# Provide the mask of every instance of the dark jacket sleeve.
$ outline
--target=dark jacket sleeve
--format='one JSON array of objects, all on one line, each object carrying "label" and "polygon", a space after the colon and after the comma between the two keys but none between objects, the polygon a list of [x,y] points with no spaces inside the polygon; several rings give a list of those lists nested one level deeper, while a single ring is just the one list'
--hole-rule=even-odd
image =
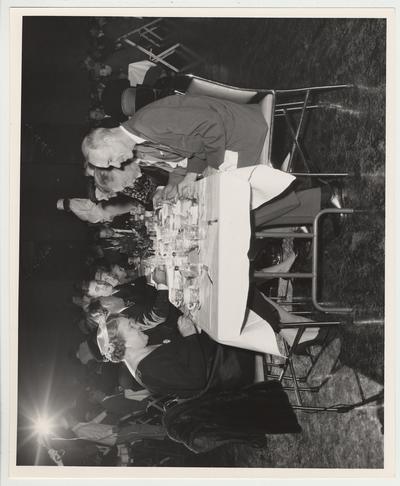
[{"label": "dark jacket sleeve", "polygon": [[147,356],[139,363],[138,370],[145,386],[154,393],[162,395],[175,394],[183,397],[192,395],[197,392],[201,391],[206,386],[208,377],[208,364],[209,354],[213,352],[214,348],[209,346],[204,346],[200,336],[196,334],[186,337],[181,340],[162,345]]},{"label": "dark jacket sleeve", "polygon": [[148,139],[171,147],[184,152],[189,153],[187,171],[201,173],[208,165],[217,169],[223,161],[226,147],[226,139],[223,121],[217,112],[207,107],[201,108],[197,106],[150,106],[141,111],[137,119],[128,121],[125,125],[130,126]]},{"label": "dark jacket sleeve", "polygon": [[168,297],[168,290],[157,290],[154,301],[147,303],[146,307],[138,319],[145,327],[149,329],[154,327],[165,322],[168,318],[169,310],[170,305]]}]

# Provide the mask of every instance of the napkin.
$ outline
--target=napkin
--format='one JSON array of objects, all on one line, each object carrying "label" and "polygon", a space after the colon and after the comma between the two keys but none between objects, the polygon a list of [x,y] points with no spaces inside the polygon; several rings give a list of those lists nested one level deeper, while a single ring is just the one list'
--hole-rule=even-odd
[{"label": "napkin", "polygon": [[147,60],[142,60],[144,61],[140,61],[128,64],[128,77],[131,87],[135,87],[138,84],[142,84],[146,74],[149,69],[156,66],[156,64],[152,62]]},{"label": "napkin", "polygon": [[247,313],[245,326],[241,334],[236,337],[232,337],[228,339],[217,339],[220,343],[228,345],[258,352],[270,354],[281,357],[285,356],[280,351],[277,337],[273,329],[268,322],[263,319],[254,312],[250,310]]}]

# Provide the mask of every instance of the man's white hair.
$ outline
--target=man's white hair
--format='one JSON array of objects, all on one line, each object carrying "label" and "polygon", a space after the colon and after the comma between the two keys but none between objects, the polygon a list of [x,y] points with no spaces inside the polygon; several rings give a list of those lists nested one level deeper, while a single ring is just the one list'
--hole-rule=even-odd
[{"label": "man's white hair", "polygon": [[88,159],[90,151],[93,151],[101,149],[105,142],[105,137],[111,135],[111,130],[107,128],[96,128],[89,133],[82,141],[81,149],[85,159]]}]

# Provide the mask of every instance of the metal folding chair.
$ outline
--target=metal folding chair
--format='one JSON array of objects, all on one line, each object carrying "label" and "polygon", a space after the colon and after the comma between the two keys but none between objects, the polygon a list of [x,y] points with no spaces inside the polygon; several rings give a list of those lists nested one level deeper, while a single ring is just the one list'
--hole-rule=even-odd
[{"label": "metal folding chair", "polygon": [[[340,403],[324,405],[318,400],[313,399],[326,384],[331,376],[321,377],[317,385],[310,385],[308,382],[312,373],[321,358],[323,360],[323,354],[329,341],[329,334],[325,337],[325,342],[320,344],[320,348],[313,355],[310,351],[303,355],[303,364],[299,366],[299,356],[295,355],[301,338],[306,329],[315,327],[332,329],[347,323],[339,320],[304,322],[287,322],[280,325],[281,329],[296,329],[297,333],[291,347],[284,339],[285,357],[283,358],[260,354],[256,356],[256,382],[270,379],[280,381],[284,390],[294,395],[291,404],[293,409],[305,412],[328,412],[345,413],[362,406],[383,399],[383,390],[371,396],[366,397],[359,382],[358,384],[361,400],[355,403],[347,404]],[[340,366],[340,359],[336,358],[332,365],[331,374]],[[309,366],[304,368],[304,359],[309,359]]]},{"label": "metal folding chair", "polygon": [[[297,152],[301,156],[307,176],[316,177],[344,177],[350,173],[329,173],[323,174],[316,171],[312,163],[308,160],[302,147],[302,139],[306,118],[306,113],[310,110],[323,107],[324,103],[315,101],[317,95],[354,86],[349,84],[307,87],[303,88],[286,90],[254,89],[243,89],[209,80],[193,75],[186,75],[188,85],[185,90],[186,94],[203,95],[230,100],[239,103],[249,103],[260,102],[264,116],[269,126],[269,129],[263,152],[263,163],[272,165],[271,159],[274,131],[274,122],[276,118],[284,117],[292,142],[289,161],[287,170],[297,176],[305,176],[304,172],[296,173],[292,172],[294,158]],[[291,118],[293,114],[298,114],[299,118],[296,127]]]},{"label": "metal folding chair", "polygon": [[332,305],[332,303],[320,302],[318,294],[318,285],[319,281],[318,264],[319,246],[318,246],[320,234],[319,224],[322,217],[327,214],[348,214],[365,213],[364,210],[328,208],[322,210],[315,216],[312,231],[307,233],[288,231],[272,231],[268,229],[256,232],[256,238],[277,238],[281,239],[285,238],[302,239],[311,240],[312,250],[311,272],[271,272],[255,271],[253,275],[254,279],[259,281],[267,279],[276,278],[294,279],[297,278],[311,280],[311,297],[314,308],[320,312],[329,313],[348,314],[353,312],[353,308],[349,307],[341,307],[336,305]]},{"label": "metal folding chair", "polygon": [[310,361],[310,365],[308,371],[300,376],[295,363],[295,354],[302,336],[306,329],[315,328],[333,328],[341,325],[344,323],[338,320],[320,321],[309,322],[287,322],[280,325],[281,329],[296,329],[296,334],[293,342],[291,346],[282,338],[285,350],[285,358],[280,358],[268,355],[259,355],[256,359],[256,372],[258,380],[272,379],[277,380],[282,383],[283,389],[294,394],[295,403],[292,404],[293,409],[297,410],[313,412],[327,411],[328,412],[343,412],[348,410],[348,406],[336,405],[307,405],[304,401],[304,395],[307,394],[309,398],[314,394],[318,393],[327,380],[323,380],[317,385],[310,386],[307,382],[309,376],[319,357],[308,354],[307,357]]},{"label": "metal folding chair", "polygon": [[156,19],[146,23],[137,28],[130,31],[118,38],[116,42],[120,42],[128,37],[138,37],[141,39],[143,39],[152,45],[160,48],[165,39],[165,34],[163,31],[163,18],[156,18]]},{"label": "metal folding chair", "polygon": [[189,71],[202,62],[202,58],[184,44],[178,42],[168,46],[168,29],[164,24],[164,19],[158,18],[120,36],[116,41],[118,43],[124,42],[130,46],[134,47],[146,55],[148,60],[161,65],[176,73],[183,73]]},{"label": "metal folding chair", "polygon": [[[274,134],[274,120],[280,117],[284,117],[292,139],[292,146],[287,171],[298,177],[336,178],[351,175],[347,172],[331,173],[310,172],[310,162],[306,158],[301,143],[301,137],[303,133],[306,111],[324,106],[320,103],[315,103],[315,95],[341,89],[352,87],[352,85],[338,85],[320,86],[286,90],[250,89],[242,89],[191,75],[186,75],[187,85],[184,92],[194,95],[205,95],[229,100],[238,103],[251,103],[258,102],[269,127],[268,133],[265,140],[260,163],[272,166],[271,158]],[[353,312],[351,308],[332,306],[328,307],[318,301],[318,249],[319,221],[322,216],[329,213],[353,214],[362,211],[351,209],[337,209],[333,208],[320,211],[315,218],[312,231],[308,233],[288,232],[272,232],[268,230],[256,232],[256,238],[303,238],[311,240],[313,248],[312,272],[283,273],[271,273],[255,272],[253,276],[257,279],[268,278],[304,278],[311,279],[312,285],[312,300],[315,308],[320,311],[325,312],[348,313]],[[297,151],[300,155],[306,172],[291,172],[294,158]],[[297,128],[293,126],[291,116],[295,113],[299,114]]]}]

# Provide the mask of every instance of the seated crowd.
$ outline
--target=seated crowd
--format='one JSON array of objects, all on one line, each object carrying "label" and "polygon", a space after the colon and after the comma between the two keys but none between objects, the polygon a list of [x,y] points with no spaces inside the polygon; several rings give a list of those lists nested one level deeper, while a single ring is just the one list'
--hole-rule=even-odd
[{"label": "seated crowd", "polygon": [[[252,384],[254,377],[254,353],[216,343],[187,316],[169,302],[166,272],[162,266],[156,268],[150,278],[142,275],[142,263],[151,253],[145,225],[146,216],[161,199],[174,200],[178,195],[190,197],[193,182],[205,175],[208,169],[216,171],[226,170],[224,159],[226,150],[236,154],[236,163],[227,170],[257,164],[269,128],[257,104],[242,105],[205,96],[172,95],[149,104],[115,127],[95,129],[86,136],[82,144],[85,174],[90,181],[90,198],[60,200],[57,204],[59,209],[71,210],[81,219],[94,226],[95,236],[90,259],[89,280],[80,283],[74,301],[83,314],[78,324],[85,337],[76,354],[82,364],[98,369],[108,366],[116,370],[116,380],[109,395],[102,394],[101,402],[104,408],[115,406],[110,400],[117,390],[120,410],[136,413],[146,411],[152,398],[170,396],[180,399],[194,399],[209,391],[235,391]],[[329,187],[300,188],[289,184],[280,196],[254,210],[252,215],[254,228],[299,226],[310,224],[322,206],[330,204],[341,206],[340,195]],[[277,333],[285,312],[260,294],[259,290],[251,286],[247,306],[270,324]],[[121,440],[129,442],[148,437],[165,437],[161,424],[157,423],[146,428],[132,427],[113,436],[113,444]],[[101,443],[100,435],[89,437],[97,426],[84,427],[82,423],[72,428],[79,437]],[[297,424],[288,431],[298,431]]]}]

